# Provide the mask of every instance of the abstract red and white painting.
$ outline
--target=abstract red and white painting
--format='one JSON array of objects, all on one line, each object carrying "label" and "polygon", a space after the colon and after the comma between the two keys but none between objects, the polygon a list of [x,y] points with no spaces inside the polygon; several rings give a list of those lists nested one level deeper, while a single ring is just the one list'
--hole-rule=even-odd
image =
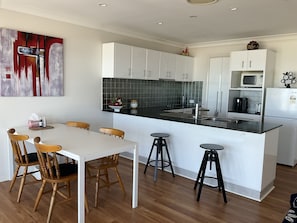
[{"label": "abstract red and white painting", "polygon": [[0,73],[1,77],[0,88],[0,96],[64,96],[64,76],[63,71],[64,67],[63,48],[63,39],[61,38],[53,37],[14,30],[4,28],[0,28]]}]

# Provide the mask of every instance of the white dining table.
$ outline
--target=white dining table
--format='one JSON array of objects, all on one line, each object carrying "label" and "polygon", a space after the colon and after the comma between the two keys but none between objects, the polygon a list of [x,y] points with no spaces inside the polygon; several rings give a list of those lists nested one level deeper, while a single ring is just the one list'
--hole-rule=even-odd
[{"label": "white dining table", "polygon": [[27,127],[15,127],[17,133],[29,135],[31,144],[36,136],[41,137],[41,142],[47,144],[57,144],[62,146],[62,150],[59,153],[77,161],[78,167],[78,223],[85,223],[85,208],[84,204],[85,200],[85,162],[110,155],[125,152],[133,152],[133,173],[132,196],[132,208],[136,208],[138,205],[138,152],[137,143],[127,140],[108,136],[97,132],[68,126],[64,124],[49,124],[54,128],[32,130]]}]

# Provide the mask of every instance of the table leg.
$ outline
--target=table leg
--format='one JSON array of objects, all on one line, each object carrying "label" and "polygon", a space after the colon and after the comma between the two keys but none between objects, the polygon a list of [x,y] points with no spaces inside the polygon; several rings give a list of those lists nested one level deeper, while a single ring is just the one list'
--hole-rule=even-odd
[{"label": "table leg", "polygon": [[84,206],[85,198],[85,163],[83,159],[82,161],[80,157],[77,161],[78,163],[78,201],[78,223],[84,223],[85,221],[85,204]]},{"label": "table leg", "polygon": [[133,180],[132,197],[132,208],[136,208],[138,205],[138,164],[138,149],[136,144],[134,148],[133,159]]}]

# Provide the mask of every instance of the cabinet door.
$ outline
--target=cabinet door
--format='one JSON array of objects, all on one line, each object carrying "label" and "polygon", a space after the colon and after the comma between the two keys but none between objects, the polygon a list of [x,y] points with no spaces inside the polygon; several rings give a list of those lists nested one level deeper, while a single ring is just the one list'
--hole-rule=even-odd
[{"label": "cabinet door", "polygon": [[256,71],[261,70],[265,70],[267,55],[267,50],[263,49],[264,50],[253,50],[247,51],[248,54],[247,59],[248,57],[247,68],[249,70],[254,70]]},{"label": "cabinet door", "polygon": [[242,71],[247,69],[247,62],[248,60],[247,55],[247,51],[233,51],[235,52],[231,52],[230,57],[230,69],[234,71]]},{"label": "cabinet door", "polygon": [[132,51],[131,70],[131,78],[136,79],[143,79],[145,78],[146,60],[146,49],[138,47],[132,47]]},{"label": "cabinet door", "polygon": [[131,76],[131,46],[115,43],[114,54],[114,62],[115,60],[114,67],[114,77],[123,78],[130,78]]},{"label": "cabinet door", "polygon": [[180,55],[176,55],[176,65],[175,76],[175,80],[180,81],[191,81],[193,76],[193,69],[194,61],[192,57],[184,56]]},{"label": "cabinet door", "polygon": [[230,77],[230,61],[229,57],[224,57],[222,58],[222,62],[221,79],[220,84],[219,103],[219,109],[218,107],[219,113],[220,115],[225,117],[227,116],[228,108],[229,91],[231,78]]},{"label": "cabinet door", "polygon": [[146,79],[155,80],[159,79],[160,59],[160,53],[159,51],[151,50],[148,49],[146,52],[147,53],[146,62]]},{"label": "cabinet door", "polygon": [[231,56],[230,69],[234,71],[255,71],[264,70],[266,65],[267,52],[268,51],[264,49],[262,50],[257,50],[239,51],[231,52]]},{"label": "cabinet door", "polygon": [[160,61],[160,78],[167,79],[175,79],[175,58],[176,60],[175,54],[173,54],[161,52]]},{"label": "cabinet door", "polygon": [[226,116],[227,114],[228,102],[228,91],[230,83],[229,58],[227,57],[220,57],[218,58],[211,58],[210,61],[210,67],[208,79],[208,102],[207,107],[209,110],[209,114],[214,116],[216,112],[217,112],[219,116]]}]

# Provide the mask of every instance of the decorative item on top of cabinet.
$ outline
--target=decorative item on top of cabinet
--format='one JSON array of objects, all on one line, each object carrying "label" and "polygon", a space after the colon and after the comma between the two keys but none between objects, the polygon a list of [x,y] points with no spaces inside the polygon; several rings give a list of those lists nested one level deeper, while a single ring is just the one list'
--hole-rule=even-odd
[{"label": "decorative item on top of cabinet", "polygon": [[255,41],[250,41],[247,45],[247,50],[254,50],[259,49],[259,43]]}]

